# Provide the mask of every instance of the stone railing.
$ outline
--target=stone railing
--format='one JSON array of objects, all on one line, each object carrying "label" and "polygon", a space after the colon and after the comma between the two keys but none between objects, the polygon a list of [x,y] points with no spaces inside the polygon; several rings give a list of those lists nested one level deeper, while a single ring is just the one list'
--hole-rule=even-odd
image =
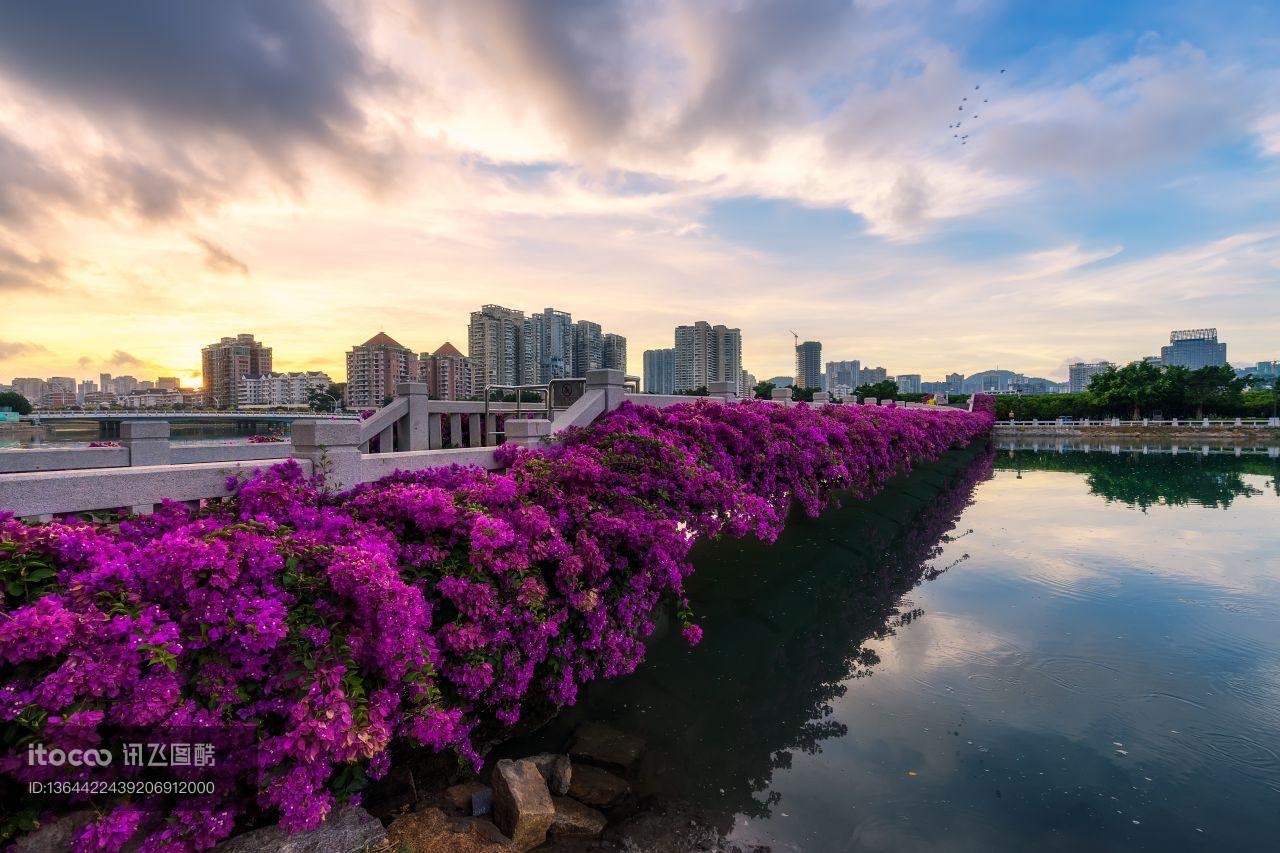
[{"label": "stone railing", "polygon": [[[568,429],[589,424],[625,402],[661,407],[692,402],[695,396],[635,394],[622,370],[592,370],[581,383],[582,394],[564,409],[509,403],[430,401],[424,383],[402,383],[394,400],[364,421],[320,417],[293,421],[291,442],[235,445],[172,445],[167,422],[127,421],[121,425],[121,447],[0,451],[0,509],[22,517],[47,518],[58,514],[118,510],[145,514],[163,499],[194,503],[225,498],[231,493],[227,480],[293,458],[309,473],[324,473],[328,487],[339,490],[379,479],[395,471],[462,465],[494,470],[500,467],[493,453],[498,442],[535,446]],[[708,387],[711,399],[734,403],[738,398],[733,382],[712,383]],[[772,402],[783,405],[806,405],[793,401],[791,388],[774,389]],[[830,402],[829,394],[815,393],[814,406]],[[863,405],[891,404],[868,398]]]}]

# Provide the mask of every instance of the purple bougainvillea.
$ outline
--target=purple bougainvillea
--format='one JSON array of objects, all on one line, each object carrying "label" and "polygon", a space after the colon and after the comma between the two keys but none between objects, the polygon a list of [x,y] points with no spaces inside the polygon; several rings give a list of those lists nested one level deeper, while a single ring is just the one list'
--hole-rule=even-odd
[{"label": "purple bougainvillea", "polygon": [[[290,831],[315,827],[356,787],[351,779],[386,774],[391,742],[401,739],[480,764],[472,734],[481,722],[515,723],[531,698],[569,705],[583,683],[633,672],[663,603],[671,605],[690,644],[703,638],[683,591],[694,540],[725,535],[776,538],[793,503],[816,515],[840,492],[865,497],[917,461],[932,459],[990,429],[990,412],[844,406],[777,406],[761,401],[727,405],[703,400],[659,410],[629,404],[541,449],[498,448],[503,473],[456,467],[399,473],[341,494],[329,494],[292,462],[274,466],[240,485],[234,500],[198,511],[166,502],[154,515],[105,524],[69,519],[32,525],[0,515],[0,578],[6,586],[0,633],[0,720],[24,739],[46,742],[121,727],[254,725],[256,774],[179,804],[145,798],[97,802],[104,815],[80,832],[77,849],[203,849],[229,835],[239,820],[277,817]],[[0,769],[22,775],[15,752]]]}]

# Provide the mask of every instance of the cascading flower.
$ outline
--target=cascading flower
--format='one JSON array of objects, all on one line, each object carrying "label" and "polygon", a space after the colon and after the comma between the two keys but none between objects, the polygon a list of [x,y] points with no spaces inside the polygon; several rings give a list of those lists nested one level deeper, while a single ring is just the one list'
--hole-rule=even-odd
[{"label": "cascading flower", "polygon": [[840,406],[779,406],[753,400],[730,406],[704,399],[661,409],[625,404],[588,427],[570,431],[543,449],[499,447],[500,473],[460,467],[402,472],[335,496],[287,462],[236,483],[234,500],[197,511],[169,502],[150,515],[109,524],[67,519],[31,526],[0,515],[0,574],[5,598],[0,629],[0,719],[34,738],[95,743],[113,726],[254,727],[254,749],[225,757],[244,771],[220,784],[216,795],[174,803],[158,796],[96,804],[102,816],[79,832],[77,849],[207,849],[232,832],[237,821],[264,809],[292,831],[314,827],[359,788],[358,779],[385,776],[396,737],[479,765],[473,733],[482,723],[514,724],[530,700],[572,704],[582,684],[635,671],[663,603],[673,606],[683,637],[693,645],[704,639],[683,590],[695,541],[725,535],[776,538],[794,504],[815,516],[841,493],[865,498],[917,462],[937,457],[990,429],[991,408],[976,399],[973,412]]}]

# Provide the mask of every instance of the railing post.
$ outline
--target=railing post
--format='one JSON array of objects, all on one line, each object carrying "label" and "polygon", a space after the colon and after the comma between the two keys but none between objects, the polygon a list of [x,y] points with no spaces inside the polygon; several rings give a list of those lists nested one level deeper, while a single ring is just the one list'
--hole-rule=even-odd
[{"label": "railing post", "polygon": [[771,399],[775,402],[788,406],[792,405],[793,388],[789,387],[775,388],[771,390]]},{"label": "railing post", "polygon": [[[408,398],[408,413],[403,423],[400,438],[400,445],[395,450],[417,451],[430,449],[429,432],[429,385],[423,382],[398,383],[396,387],[397,396]],[[384,452],[394,448],[381,447]]]},{"label": "railing post", "polygon": [[507,443],[530,448],[535,447],[542,443],[552,433],[552,425],[549,419],[518,419],[507,422],[506,435]]},{"label": "railing post", "polygon": [[166,465],[170,464],[170,424],[164,421],[124,421],[120,426],[121,443],[129,449],[129,463],[131,467],[143,466]]},{"label": "railing post", "polygon": [[625,398],[626,388],[624,371],[611,369],[597,369],[586,371],[585,381],[587,390],[604,390],[606,411],[611,411],[619,407]]},{"label": "railing post", "polygon": [[314,471],[324,474],[326,486],[335,490],[348,489],[362,482],[362,455],[359,450],[360,438],[360,423],[355,421],[321,420],[297,420],[292,425],[292,441],[295,457],[311,461]]},{"label": "railing post", "polygon": [[725,402],[735,402],[738,398],[738,390],[737,383],[725,381],[708,382],[709,396],[721,398]]},{"label": "railing post", "polygon": [[813,393],[813,405],[822,405],[830,402],[831,398],[829,392],[820,392],[822,391]]},{"label": "railing post", "polygon": [[864,397],[862,403],[863,405],[870,406],[878,406],[878,399],[874,397]]}]

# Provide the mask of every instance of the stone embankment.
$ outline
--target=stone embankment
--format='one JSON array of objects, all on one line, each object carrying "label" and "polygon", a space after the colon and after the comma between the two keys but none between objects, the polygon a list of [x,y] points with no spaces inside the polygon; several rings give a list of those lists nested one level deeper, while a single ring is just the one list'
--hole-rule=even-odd
[{"label": "stone embankment", "polygon": [[[523,853],[532,849],[544,853],[604,853],[611,850],[632,853],[667,853],[674,850],[698,850],[725,853],[767,853],[766,849],[725,843],[716,829],[677,806],[660,807],[640,800],[632,786],[633,773],[645,749],[644,739],[599,722],[586,722],[579,726],[562,753],[543,752],[522,758],[498,760],[481,774],[405,801],[389,813],[370,805],[379,818],[361,806],[345,806],[316,830],[289,835],[277,826],[266,826],[232,838],[215,848],[218,853]],[[22,840],[28,844],[39,841],[39,832]],[[62,822],[45,827],[52,833]]]},{"label": "stone embankment", "polygon": [[1266,444],[1280,442],[1280,429],[1264,427],[1235,427],[1228,425],[1213,425],[1206,427],[1199,424],[1159,425],[1111,425],[1106,423],[1084,424],[1063,424],[1047,421],[1037,425],[998,423],[994,426],[997,436],[1061,438],[1116,438],[1152,442],[1184,441],[1189,443],[1252,444]]}]

